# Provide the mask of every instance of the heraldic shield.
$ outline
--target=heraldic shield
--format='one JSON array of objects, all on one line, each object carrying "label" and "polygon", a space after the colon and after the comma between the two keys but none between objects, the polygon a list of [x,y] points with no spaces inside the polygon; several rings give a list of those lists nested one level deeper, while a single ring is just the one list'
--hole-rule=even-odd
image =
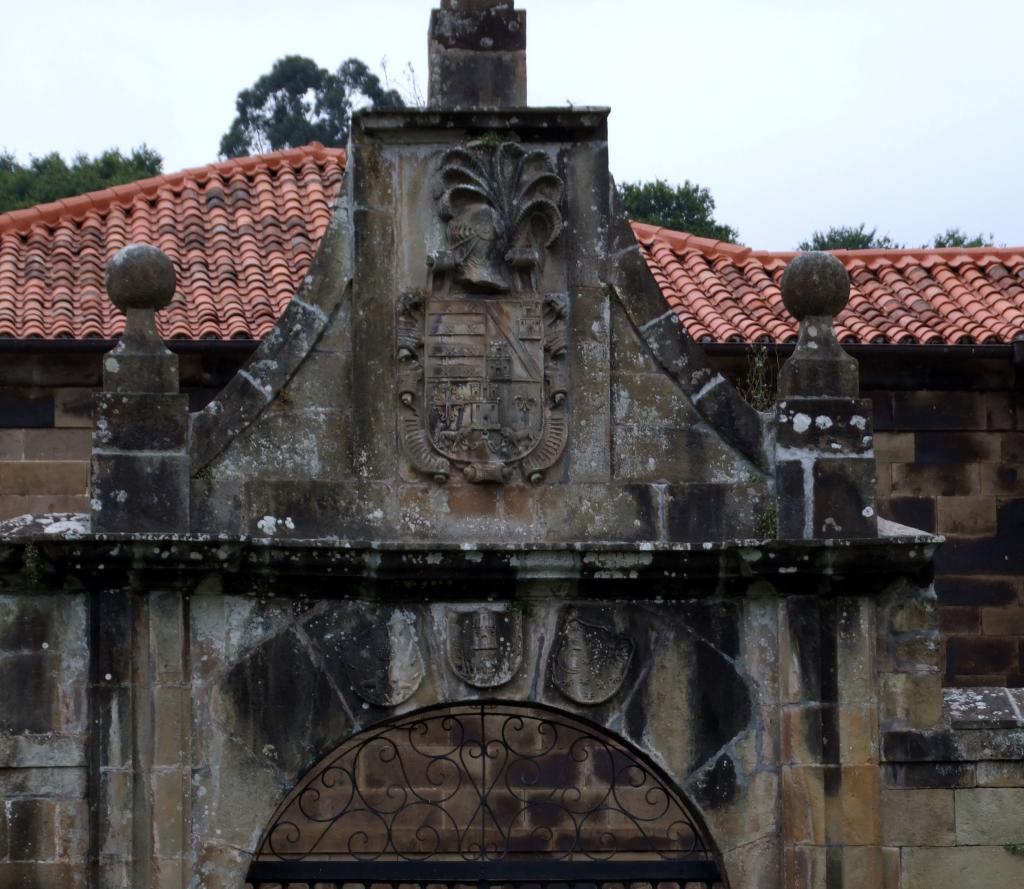
[{"label": "heraldic shield", "polygon": [[442,482],[457,469],[471,482],[507,482],[520,479],[537,483],[563,453],[567,437],[565,359],[567,302],[564,295],[539,292],[539,267],[563,227],[560,210],[563,188],[550,159],[542,150],[527,151],[517,144],[480,142],[446,152],[441,161],[440,215],[447,247],[431,256],[431,285],[426,291],[405,294],[398,306],[399,411],[403,449],[414,468]]},{"label": "heraldic shield", "polygon": [[544,427],[544,366],[543,327],[538,300],[479,298],[429,300],[427,307],[425,357],[427,420],[431,444],[452,461],[486,464],[500,462],[508,464],[524,458],[539,445]]},{"label": "heraldic shield", "polygon": [[447,653],[451,669],[467,684],[482,688],[493,688],[509,682],[521,665],[523,645],[522,618],[519,612],[494,610],[483,608],[473,611],[449,611],[447,615]]},{"label": "heraldic shield", "polygon": [[340,659],[352,690],[361,698],[369,703],[383,707],[392,707],[404,702],[415,693],[424,676],[424,664],[417,640],[415,629],[410,620],[397,613],[382,621],[377,615],[371,615],[369,620],[364,620],[347,639],[338,640]]},{"label": "heraldic shield", "polygon": [[583,621],[576,616],[570,616],[563,624],[551,660],[551,680],[567,698],[581,704],[592,705],[605,702],[616,693],[625,677],[633,652],[633,643],[629,638],[604,627]]}]

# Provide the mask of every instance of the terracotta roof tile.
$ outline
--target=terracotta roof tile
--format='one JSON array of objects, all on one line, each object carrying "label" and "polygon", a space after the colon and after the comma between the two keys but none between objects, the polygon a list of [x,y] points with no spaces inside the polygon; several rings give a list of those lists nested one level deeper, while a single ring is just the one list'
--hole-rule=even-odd
[{"label": "terracotta roof tile", "polygon": [[[111,338],[123,329],[123,318],[104,296],[104,265],[113,253],[131,241],[153,242],[170,256],[178,272],[178,290],[170,306],[158,315],[158,327],[164,338],[261,338],[266,335],[305,276],[340,191],[345,161],[344,151],[316,145],[218,163],[0,215],[0,336],[27,338]],[[837,320],[837,333],[843,342],[918,343],[1004,343],[1024,335],[1024,248],[834,251],[851,274],[851,300]],[[692,337],[703,342],[794,341],[797,326],[782,304],[778,281],[794,252],[767,252],[634,223],[641,250],[666,299]]]},{"label": "terracotta roof tile", "polygon": [[125,319],[106,298],[103,284],[105,263],[119,249],[131,241],[153,242],[170,256],[178,272],[178,290],[170,306],[157,315],[158,330],[166,338],[263,338],[270,330],[308,271],[316,246],[328,227],[343,175],[346,152],[316,144],[157,177],[0,215],[0,336],[20,338],[113,338],[121,333]]},{"label": "terracotta roof tile", "polygon": [[[842,342],[910,343],[1006,343],[1024,335],[1024,258],[1022,248],[948,248],[944,249],[833,251],[851,274],[851,301],[837,319],[837,334]],[[798,328],[782,304],[779,284],[784,269],[796,252],[762,252],[635,222],[633,227],[645,259],[673,309],[695,340],[720,342],[793,341]]]}]

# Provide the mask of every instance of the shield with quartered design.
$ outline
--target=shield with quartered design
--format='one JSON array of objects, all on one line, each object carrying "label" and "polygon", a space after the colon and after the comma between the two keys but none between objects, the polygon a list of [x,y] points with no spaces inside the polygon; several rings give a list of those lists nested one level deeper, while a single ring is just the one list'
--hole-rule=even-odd
[{"label": "shield with quartered design", "polygon": [[430,440],[437,451],[454,461],[476,464],[511,463],[522,459],[538,446],[544,429],[544,365],[543,328],[538,299],[451,297],[427,301],[425,355],[427,418]]},{"label": "shield with quartered design", "polygon": [[565,295],[540,292],[538,270],[561,229],[562,184],[547,154],[512,143],[479,142],[445,152],[440,162],[440,210],[446,248],[432,255],[430,286],[424,292],[407,294],[399,303],[398,320],[401,431],[405,453],[414,468],[444,482],[457,470],[470,482],[539,481],[564,451],[567,429],[565,414]]}]

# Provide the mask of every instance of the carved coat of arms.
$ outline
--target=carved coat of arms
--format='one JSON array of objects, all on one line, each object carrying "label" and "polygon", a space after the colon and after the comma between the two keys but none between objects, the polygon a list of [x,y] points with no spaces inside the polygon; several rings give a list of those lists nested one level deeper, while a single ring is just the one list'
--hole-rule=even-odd
[{"label": "carved coat of arms", "polygon": [[584,705],[600,704],[611,698],[620,687],[632,658],[633,644],[630,639],[602,626],[586,622],[572,615],[562,627],[551,658],[551,678],[558,689],[569,699]]},{"label": "carved coat of arms", "polygon": [[522,619],[520,613],[513,611],[498,611],[482,608],[474,611],[464,612],[449,611],[447,622],[447,651],[449,662],[454,672],[465,682],[476,687],[489,688],[500,686],[511,680],[522,663]]},{"label": "carved coat of arms", "polygon": [[365,623],[352,634],[341,648],[341,660],[352,690],[365,701],[383,707],[392,707],[404,702],[416,692],[424,676],[424,665],[413,623],[400,613],[394,613],[388,620]]},{"label": "carved coat of arms", "polygon": [[477,142],[445,152],[440,165],[440,211],[446,247],[431,257],[431,285],[426,291],[404,295],[398,308],[399,410],[403,448],[414,468],[444,482],[457,469],[471,482],[506,482],[521,478],[537,483],[562,454],[566,441],[566,301],[564,295],[539,292],[539,268],[562,230],[561,201],[564,187],[548,154],[512,143]]}]

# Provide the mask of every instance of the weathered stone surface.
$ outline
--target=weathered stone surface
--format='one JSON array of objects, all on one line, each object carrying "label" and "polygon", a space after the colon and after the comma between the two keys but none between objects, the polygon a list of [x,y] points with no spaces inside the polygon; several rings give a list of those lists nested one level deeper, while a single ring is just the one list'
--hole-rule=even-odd
[{"label": "weathered stone surface", "polygon": [[328,673],[339,688],[349,687],[362,700],[380,707],[391,707],[403,703],[415,693],[423,680],[425,669],[416,627],[416,616],[412,612],[397,610],[391,611],[355,606],[350,603],[337,603],[304,623],[304,631],[323,658]]},{"label": "weathered stone surface", "polygon": [[[233,666],[220,685],[227,728],[256,756],[275,765],[287,774],[296,775],[327,742],[340,736],[349,722],[337,693],[324,673],[312,659],[307,648],[293,630],[267,640],[245,659]],[[278,703],[272,708],[263,705],[268,699]]]},{"label": "weathered stone surface", "polygon": [[523,647],[522,614],[514,610],[496,610],[487,607],[467,609],[450,609],[447,615],[447,655],[449,664],[456,675],[469,685],[480,688],[495,688],[506,684],[513,678],[522,663]]},{"label": "weathered stone surface", "polygon": [[972,885],[984,886],[993,885],[1012,886],[1024,880],[1024,857],[1015,849],[1008,849],[997,845],[950,848],[919,847],[907,848],[902,851],[902,876],[901,889],[960,889]]},{"label": "weathered stone surface", "polygon": [[958,845],[1019,844],[1024,836],[1024,788],[975,788],[955,790],[956,838]]},{"label": "weathered stone surface", "polygon": [[967,689],[945,689],[943,693],[945,707],[948,711],[951,727],[955,729],[1018,728],[1024,725],[1024,721],[1010,697],[1009,690],[1001,688],[969,688]]},{"label": "weathered stone surface", "polygon": [[873,445],[870,403],[857,398],[837,398],[817,397],[812,399],[788,398],[779,403],[777,413],[777,446],[789,449],[806,449],[834,456],[871,454]]},{"label": "weathered stone surface", "polygon": [[789,263],[781,281],[782,298],[787,309],[799,322],[811,316],[824,316],[835,317],[848,303],[850,288],[849,276],[841,262],[830,254],[822,252],[808,252],[797,257]]},{"label": "weathered stone surface", "polygon": [[84,865],[74,866],[64,863],[40,862],[0,862],[0,884],[11,889],[44,889],[51,886],[65,886],[83,889],[86,885],[86,869]]},{"label": "weathered stone surface", "polygon": [[493,3],[469,2],[446,2],[432,13],[430,27],[430,71],[428,105],[432,107],[453,108],[520,107],[526,105],[526,12],[513,9],[513,2]]},{"label": "weathered stone surface", "polygon": [[599,704],[611,698],[620,688],[630,664],[635,646],[628,635],[618,633],[606,624],[588,621],[575,610],[568,610],[562,619],[558,638],[551,656],[550,673],[553,682],[566,697],[580,704]]},{"label": "weathered stone surface", "polygon": [[869,459],[821,458],[815,461],[813,469],[813,534],[818,537],[853,538],[872,537],[877,534],[877,516],[875,506],[875,462]]},{"label": "weathered stone surface", "polygon": [[189,459],[186,453],[149,453],[124,455],[93,451],[91,477],[91,503],[94,527],[97,532],[128,532],[145,533],[186,531],[189,525]]},{"label": "weathered stone surface", "polygon": [[148,244],[132,244],[119,250],[107,265],[105,281],[106,290],[112,302],[123,311],[131,309],[144,309],[157,310],[169,304],[173,296],[176,284],[175,271],[169,258],[158,249]]},{"label": "weathered stone surface", "polygon": [[41,651],[37,653],[13,654],[0,657],[0,731],[13,732],[46,733],[60,730],[60,681],[58,656]]},{"label": "weathered stone surface", "polygon": [[46,861],[54,858],[56,848],[55,833],[55,804],[49,800],[27,799],[17,799],[7,802],[8,825],[8,856],[15,861]]},{"label": "weathered stone surface", "polygon": [[[631,736],[643,736],[660,751],[659,755],[673,774],[686,777],[702,766],[708,770],[701,783],[704,804],[711,808],[727,805],[736,798],[736,766],[732,759],[715,766],[709,761],[747,728],[752,717],[753,703],[750,690],[724,652],[710,641],[687,631],[689,617],[684,610],[677,618],[664,620],[661,629],[649,627],[642,634],[637,627],[630,634],[637,646],[632,659],[636,665],[646,664],[648,672],[642,695],[634,697],[628,704],[624,717]],[[697,607],[690,613],[699,615],[703,609]]]},{"label": "weathered stone surface", "polygon": [[123,392],[103,392],[96,395],[94,406],[95,430],[93,437],[93,448],[102,451],[183,451],[187,444],[188,426],[188,396],[181,394],[139,393]]},{"label": "weathered stone surface", "polygon": [[880,717],[884,728],[908,728],[925,730],[937,727],[942,719],[941,677],[933,673],[889,673],[882,676],[881,685]]},{"label": "weathered stone surface", "polygon": [[980,782],[978,771],[986,763],[945,763],[917,762],[913,763],[888,763],[883,765],[883,781],[886,786],[897,788],[920,789],[952,789],[962,787],[971,787]]},{"label": "weathered stone surface", "polygon": [[947,789],[909,789],[903,790],[883,789],[881,796],[882,828],[882,843],[886,845],[903,846],[951,846],[956,844],[956,835],[954,813],[954,792]]}]

